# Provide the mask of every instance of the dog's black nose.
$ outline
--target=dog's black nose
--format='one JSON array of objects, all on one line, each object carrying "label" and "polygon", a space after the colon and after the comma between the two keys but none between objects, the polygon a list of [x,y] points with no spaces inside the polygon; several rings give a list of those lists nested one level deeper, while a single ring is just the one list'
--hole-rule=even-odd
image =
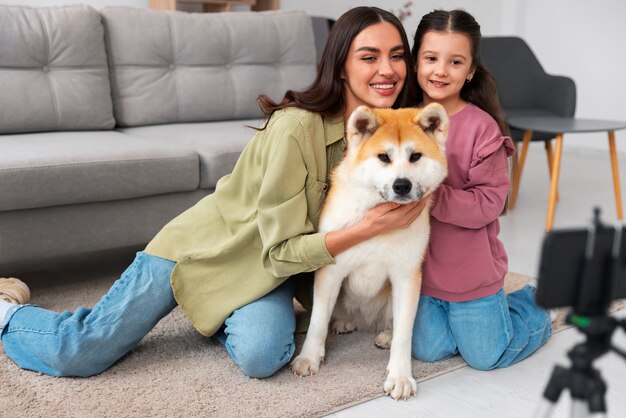
[{"label": "dog's black nose", "polygon": [[405,178],[401,178],[395,180],[392,186],[392,188],[397,195],[402,196],[403,196],[407,194],[411,191],[412,186],[411,181]]}]

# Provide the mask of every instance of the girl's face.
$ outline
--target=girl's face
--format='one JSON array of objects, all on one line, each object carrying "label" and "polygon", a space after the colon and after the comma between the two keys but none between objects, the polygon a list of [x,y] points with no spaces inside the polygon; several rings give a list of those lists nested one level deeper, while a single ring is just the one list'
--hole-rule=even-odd
[{"label": "girl's face", "polygon": [[407,72],[406,63],[404,59],[405,48],[400,34],[394,26],[387,22],[382,22],[370,26],[361,31],[351,43],[342,74],[344,82],[344,92],[347,104],[345,116],[346,120],[358,105],[366,105],[379,108],[387,108],[392,106],[403,88]]},{"label": "girl's face", "polygon": [[449,115],[459,112],[465,103],[460,96],[460,92],[465,82],[473,76],[474,70],[471,52],[471,45],[469,37],[460,33],[431,31],[424,34],[417,56],[417,80],[423,92],[423,105],[433,102],[437,102],[443,105]]}]

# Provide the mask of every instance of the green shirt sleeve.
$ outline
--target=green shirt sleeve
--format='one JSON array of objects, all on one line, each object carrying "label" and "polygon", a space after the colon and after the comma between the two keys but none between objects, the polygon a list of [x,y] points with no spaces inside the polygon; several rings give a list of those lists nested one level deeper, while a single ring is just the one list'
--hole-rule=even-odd
[{"label": "green shirt sleeve", "polygon": [[323,141],[325,138],[310,138],[300,120],[288,114],[278,116],[267,128],[261,159],[263,177],[258,198],[258,226],[263,247],[262,251],[263,265],[274,277],[284,277],[307,271],[312,271],[324,265],[333,263],[334,259],[327,250],[325,242],[325,233],[316,233],[309,211],[307,197],[315,196],[321,200],[323,196],[321,189],[317,195],[314,190],[318,185],[316,179],[311,177],[309,172],[311,161],[307,161],[309,141]]}]

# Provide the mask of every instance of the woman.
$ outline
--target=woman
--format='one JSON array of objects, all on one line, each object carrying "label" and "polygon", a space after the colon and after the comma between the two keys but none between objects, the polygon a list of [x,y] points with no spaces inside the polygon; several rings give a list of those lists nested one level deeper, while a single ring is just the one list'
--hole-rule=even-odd
[{"label": "woman", "polygon": [[216,336],[248,377],[269,377],[289,361],[294,351],[295,317],[292,300],[297,287],[310,291],[310,281],[304,279],[305,274],[334,261],[334,256],[349,247],[390,229],[405,227],[420,213],[422,206],[386,204],[373,208],[361,222],[345,229],[328,233],[316,233],[316,226],[327,188],[329,171],[343,156],[345,122],[354,108],[363,103],[373,107],[396,107],[416,102],[415,76],[407,38],[399,21],[391,13],[373,7],[358,7],[347,12],[335,22],[320,63],[316,79],[308,89],[300,92],[288,91],[279,104],[261,95],[259,102],[268,120],[243,151],[232,173],[219,180],[215,191],[166,225],[148,245],[102,299],[92,309],[80,308],[74,312],[56,313],[26,304],[28,298],[18,291],[21,282],[8,279],[0,280],[0,316],[1,337],[6,354],[21,367],[56,376],[89,376],[102,372],[130,350],[166,315],[178,304],[203,336]]}]

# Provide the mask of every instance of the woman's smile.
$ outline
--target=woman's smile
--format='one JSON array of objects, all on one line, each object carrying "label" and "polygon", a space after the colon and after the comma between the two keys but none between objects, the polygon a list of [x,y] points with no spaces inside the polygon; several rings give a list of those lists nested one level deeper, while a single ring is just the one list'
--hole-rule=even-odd
[{"label": "woman's smile", "polygon": [[391,96],[395,94],[396,90],[397,82],[378,82],[370,84],[370,87],[375,90],[378,94],[385,96]]}]

